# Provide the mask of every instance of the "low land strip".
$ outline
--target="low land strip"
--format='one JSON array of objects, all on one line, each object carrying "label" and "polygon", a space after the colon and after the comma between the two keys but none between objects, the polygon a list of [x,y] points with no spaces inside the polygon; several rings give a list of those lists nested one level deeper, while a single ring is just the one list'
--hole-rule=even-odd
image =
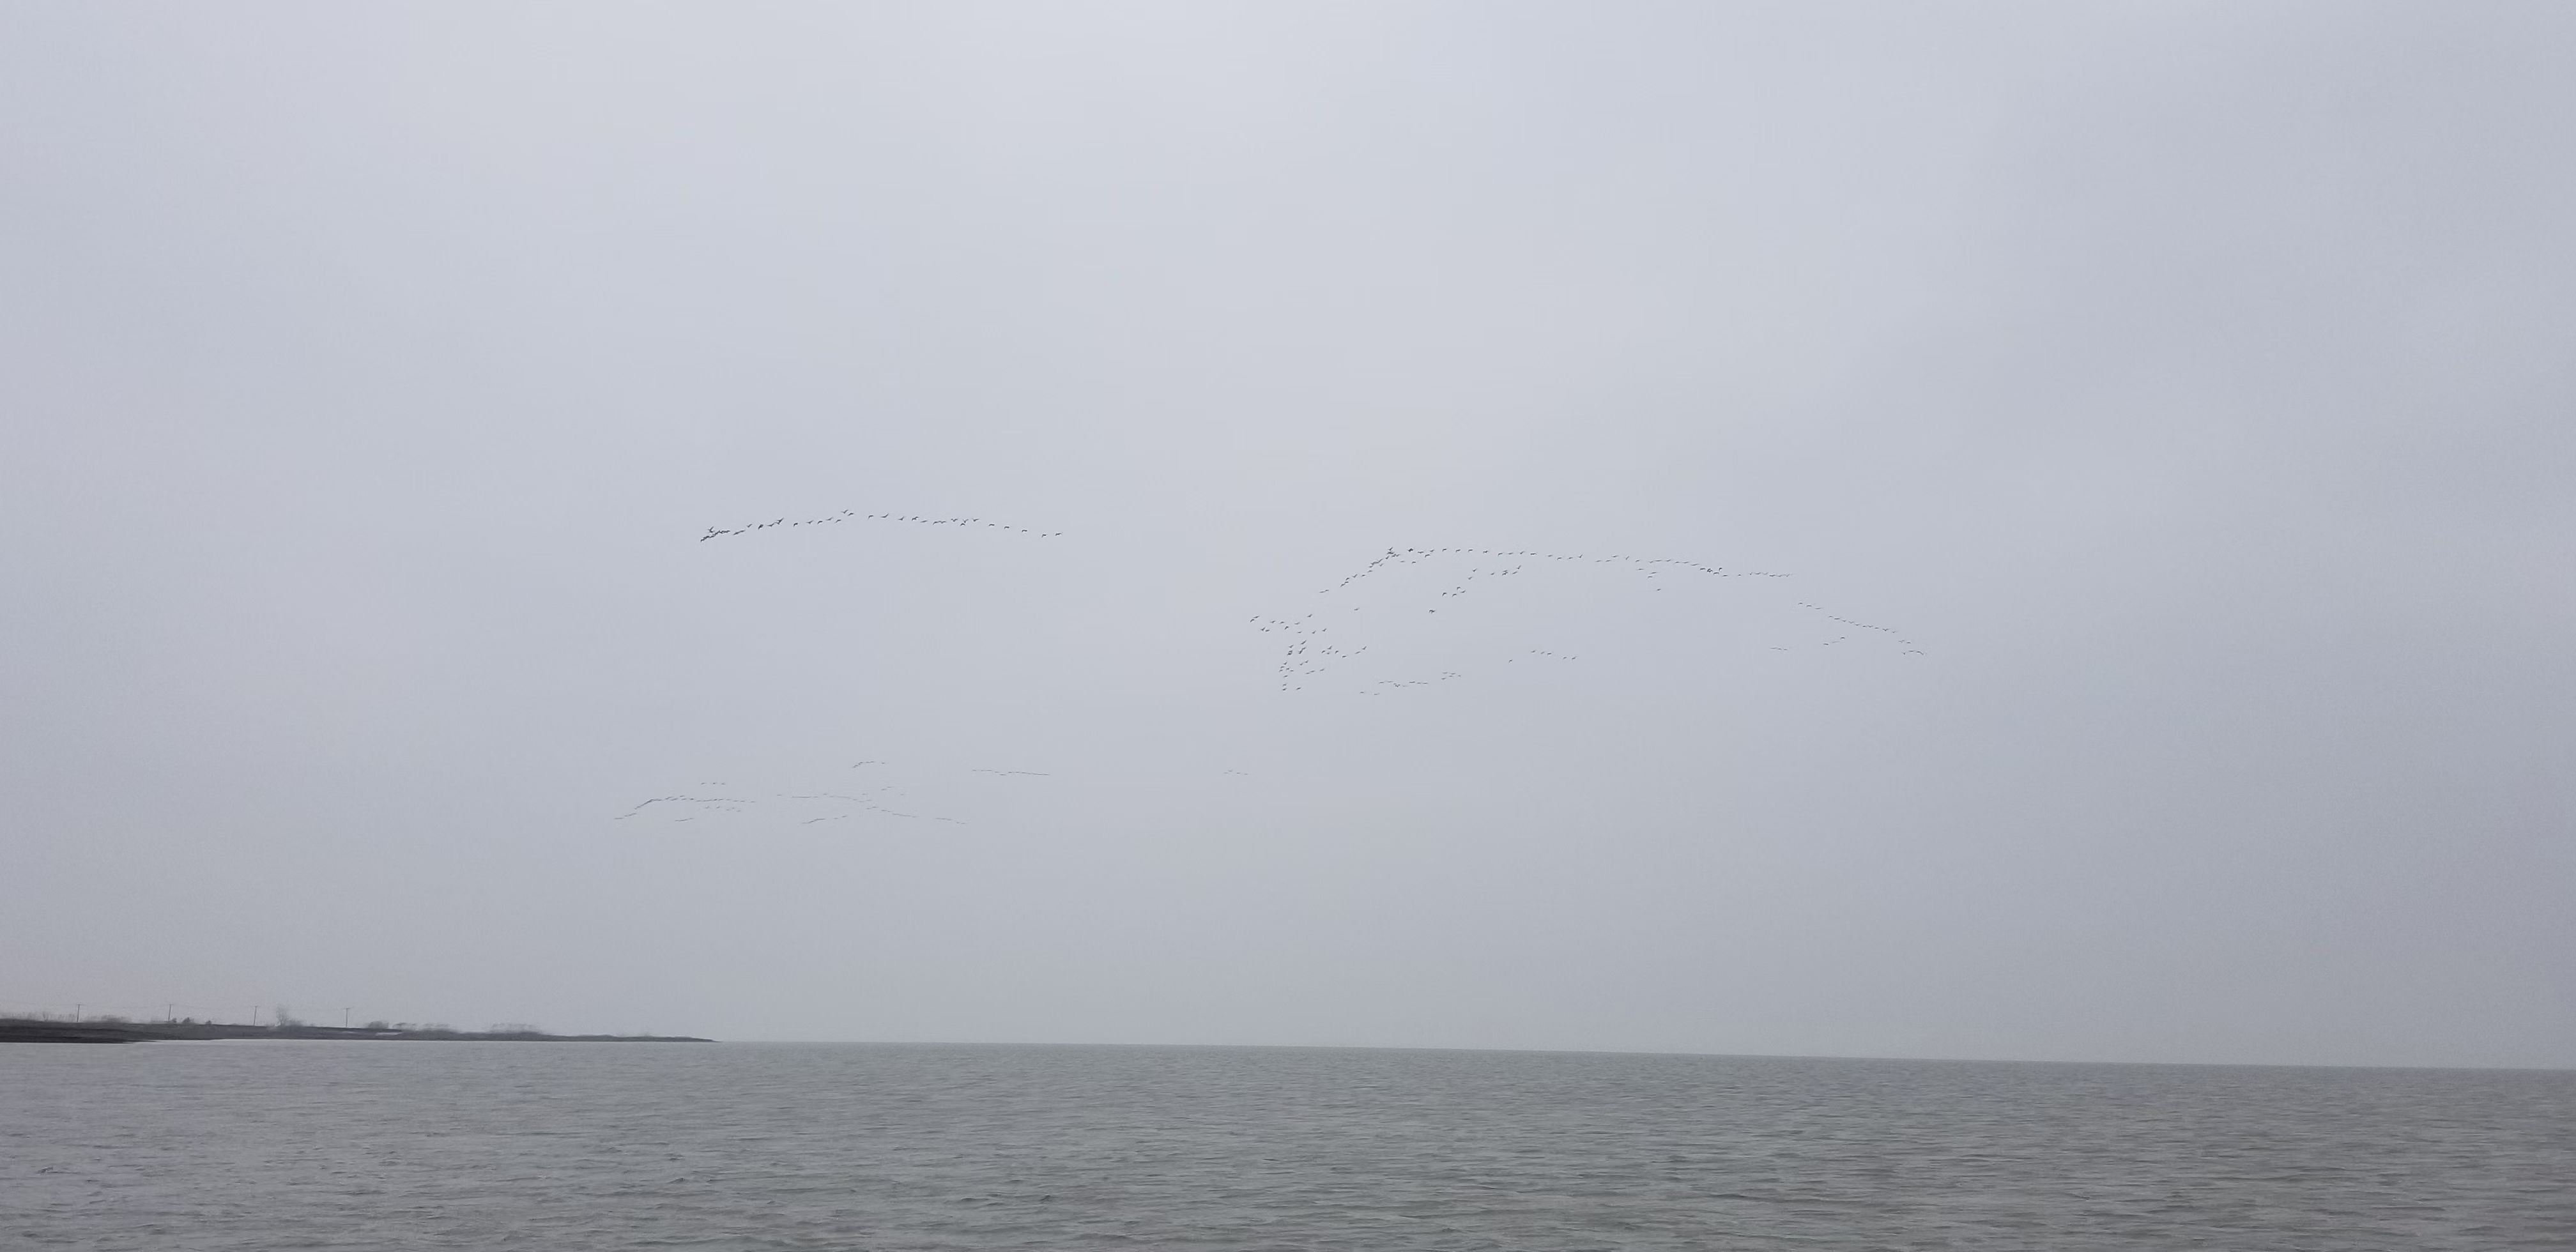
[{"label": "low land strip", "polygon": [[339,1028],[301,1024],[272,1026],[186,1021],[137,1022],[95,1019],[73,1020],[0,1018],[0,1042],[112,1043],[221,1040],[281,1040],[442,1041],[696,1043],[713,1041],[694,1037],[646,1035],[559,1035],[534,1030],[462,1031],[440,1028]]}]

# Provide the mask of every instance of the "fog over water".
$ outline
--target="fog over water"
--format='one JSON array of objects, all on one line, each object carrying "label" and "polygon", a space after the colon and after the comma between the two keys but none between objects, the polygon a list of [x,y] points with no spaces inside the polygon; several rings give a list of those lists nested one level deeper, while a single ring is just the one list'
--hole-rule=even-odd
[{"label": "fog over water", "polygon": [[10,6],[0,31],[0,1010],[247,1013],[685,1032],[733,1039],[1332,1044],[2032,1059],[2576,1066],[2576,234],[2576,12],[2548,5],[1428,5]]}]

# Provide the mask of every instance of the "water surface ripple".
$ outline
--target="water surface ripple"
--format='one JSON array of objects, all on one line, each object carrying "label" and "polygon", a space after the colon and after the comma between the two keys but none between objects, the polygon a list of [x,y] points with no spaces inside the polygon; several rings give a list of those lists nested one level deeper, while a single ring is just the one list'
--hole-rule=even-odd
[{"label": "water surface ripple", "polygon": [[2576,1240],[2576,1073],[1999,1064],[1627,1055],[1193,1048],[256,1042],[250,1044],[0,1047],[0,1246],[114,1250],[440,1249],[1420,1249],[2568,1249]]}]

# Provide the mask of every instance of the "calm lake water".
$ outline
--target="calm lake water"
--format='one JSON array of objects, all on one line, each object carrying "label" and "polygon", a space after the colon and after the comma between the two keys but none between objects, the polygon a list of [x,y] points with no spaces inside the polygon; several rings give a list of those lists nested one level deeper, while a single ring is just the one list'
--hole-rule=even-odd
[{"label": "calm lake water", "polygon": [[0,1247],[102,1249],[894,1249],[915,1248],[2434,1249],[2576,1248],[2576,1073],[2049,1065],[1616,1055],[1268,1049],[260,1042],[235,1045],[0,1046]]}]

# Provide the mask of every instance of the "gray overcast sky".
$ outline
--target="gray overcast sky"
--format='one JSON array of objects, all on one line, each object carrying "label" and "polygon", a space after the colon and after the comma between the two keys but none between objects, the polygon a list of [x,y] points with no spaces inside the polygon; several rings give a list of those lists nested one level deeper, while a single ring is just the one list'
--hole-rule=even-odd
[{"label": "gray overcast sky", "polygon": [[[2206,1061],[2576,1065],[2576,352],[2576,11],[2552,4],[97,6],[0,7],[0,893],[0,1007],[192,1006],[773,1038],[1330,1043]],[[1408,558],[1340,586],[1391,547],[1488,549]],[[865,517],[983,518],[1061,537]],[[852,515],[700,541],[709,526]]]}]

